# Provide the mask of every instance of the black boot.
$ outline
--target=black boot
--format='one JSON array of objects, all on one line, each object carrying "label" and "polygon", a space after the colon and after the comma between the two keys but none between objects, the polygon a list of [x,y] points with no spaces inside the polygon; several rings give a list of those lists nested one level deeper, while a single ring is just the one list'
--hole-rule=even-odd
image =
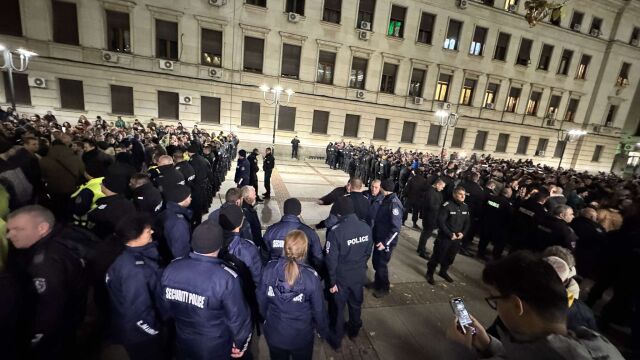
[{"label": "black boot", "polygon": [[427,282],[432,285],[435,285],[435,281],[433,276],[433,272],[427,272],[426,274]]},{"label": "black boot", "polygon": [[437,274],[441,277],[446,281],[450,283],[453,283],[454,281],[449,275],[446,271],[442,271],[442,270]]}]

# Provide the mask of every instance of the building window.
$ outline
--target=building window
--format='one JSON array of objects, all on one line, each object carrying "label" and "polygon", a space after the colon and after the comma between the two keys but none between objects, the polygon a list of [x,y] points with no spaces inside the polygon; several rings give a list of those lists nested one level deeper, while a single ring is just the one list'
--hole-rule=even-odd
[{"label": "building window", "polygon": [[495,152],[502,152],[502,153],[506,152],[510,136],[509,134],[504,133],[500,133],[497,142]]},{"label": "building window", "polygon": [[545,156],[545,153],[548,146],[549,139],[545,138],[540,138],[538,141],[537,148],[536,146],[535,156]]},{"label": "building window", "polygon": [[133,88],[125,86],[112,85],[110,86],[111,92],[111,97],[112,113],[115,114],[134,115]]},{"label": "building window", "polygon": [[625,82],[628,86],[628,81],[630,68],[631,64],[629,63],[623,63],[620,70],[617,80],[617,85],[625,85]]},{"label": "building window", "polygon": [[518,87],[511,87],[506,103],[505,111],[514,113],[517,109],[518,104],[522,89]]},{"label": "building window", "polygon": [[107,21],[107,34],[108,50],[118,52],[123,52],[127,53],[131,52],[130,31],[129,14],[127,13],[112,11],[106,11]]},{"label": "building window", "polygon": [[397,72],[398,66],[397,64],[384,63],[383,68],[381,84],[380,90],[381,92],[393,94],[395,87],[395,80]]},{"label": "building window", "polygon": [[472,105],[473,97],[477,81],[474,79],[465,79],[464,81],[463,88],[461,93],[460,102],[461,105],[471,106]]},{"label": "building window", "polygon": [[593,17],[590,29],[590,34],[597,36],[599,36],[601,34],[602,30],[602,19],[597,17]]},{"label": "building window", "polygon": [[618,106],[614,105],[609,105],[609,107],[605,121],[605,126],[610,127],[612,127],[615,119],[615,116],[617,112]]},{"label": "building window", "polygon": [[577,79],[582,79],[582,80],[586,79],[586,76],[587,70],[591,60],[591,56],[583,54],[581,58],[576,76]]},{"label": "building window", "polygon": [[66,109],[84,110],[85,108],[84,102],[83,85],[83,81],[64,79],[59,79],[60,102],[61,108]]},{"label": "building window", "polygon": [[[31,101],[30,88],[28,82],[28,74],[13,72],[14,92],[15,97],[14,101],[16,104],[31,105]],[[10,101],[10,90],[9,77],[8,72],[3,72],[5,94],[6,102],[9,103]]]},{"label": "building window", "polygon": [[416,126],[416,122],[406,121],[405,121],[403,125],[403,127],[401,137],[401,142],[406,143],[413,143],[414,139],[415,130]]},{"label": "building window", "polygon": [[387,133],[389,121],[389,119],[380,118],[376,118],[375,121],[373,137],[374,140],[385,140],[386,142],[387,137]]},{"label": "building window", "polygon": [[528,148],[530,140],[530,136],[520,136],[516,152],[516,154],[526,155]]},{"label": "building window", "polygon": [[600,160],[601,154],[603,150],[603,146],[601,145],[596,145],[594,151],[591,161],[593,162],[597,162]]},{"label": "building window", "polygon": [[494,59],[502,61],[506,61],[505,60],[507,56],[510,39],[511,35],[507,33],[500,32],[498,36],[496,47],[494,55]]},{"label": "building window", "polygon": [[565,49],[563,51],[560,63],[558,70],[558,74],[563,75],[567,75],[568,71],[571,61],[573,55],[573,51]]},{"label": "building window", "polygon": [[554,17],[554,12],[553,12],[549,15],[549,19],[550,23],[556,26],[561,26],[562,16],[562,11],[557,11],[557,17]]},{"label": "building window", "polygon": [[542,70],[547,71],[549,70],[549,66],[553,52],[554,48],[554,46],[548,44],[544,44],[542,48],[538,66],[538,69]]},{"label": "building window", "polygon": [[286,12],[291,13],[295,13],[304,16],[305,6],[305,0],[286,0]]},{"label": "building window", "polygon": [[158,91],[158,117],[165,119],[179,119],[179,94],[174,92]]},{"label": "building window", "polygon": [[3,0],[3,19],[0,23],[0,34],[15,36],[22,36],[22,30],[20,8],[20,0]]},{"label": "building window", "polygon": [[567,143],[563,140],[559,140],[556,144],[553,157],[556,158],[562,157],[566,144]]},{"label": "building window", "polygon": [[630,38],[629,44],[633,46],[639,46],[640,44],[640,28],[638,27],[634,27]]},{"label": "building window", "polygon": [[525,114],[535,116],[537,116],[537,114],[540,102],[542,96],[542,92],[538,91],[532,91],[525,111]]},{"label": "building window", "polygon": [[241,126],[245,126],[250,127],[259,128],[260,120],[260,103],[255,102],[243,101],[241,111]]},{"label": "building window", "polygon": [[442,128],[442,126],[437,124],[431,124],[430,127],[427,141],[427,145],[439,145],[439,141],[440,135]]},{"label": "building window", "polygon": [[413,69],[410,82],[409,95],[410,96],[418,97],[422,97],[423,89],[423,83],[426,75],[426,71],[422,69]]},{"label": "building window", "polygon": [[556,119],[557,114],[559,106],[561,100],[561,96],[559,95],[552,95],[550,100],[549,105],[547,112],[547,117],[551,119]]},{"label": "building window", "polygon": [[418,32],[418,37],[417,42],[427,44],[432,44],[433,32],[435,21],[436,15],[427,12],[423,12],[422,15]]},{"label": "building window", "polygon": [[358,137],[358,136],[360,117],[359,115],[347,114],[345,118],[345,120],[343,136],[348,137]]},{"label": "building window", "polygon": [[78,27],[77,8],[75,3],[59,1],[52,1],[53,19],[53,41],[59,43],[74,45],[79,45]]},{"label": "building window", "polygon": [[342,0],[324,0],[323,21],[339,24],[341,20],[341,6]]},{"label": "building window", "polygon": [[266,4],[267,0],[245,0],[245,3],[248,4],[262,7],[266,7]]},{"label": "building window", "polygon": [[437,83],[435,96],[434,100],[439,101],[447,101],[449,93],[449,87],[452,79],[452,75],[441,73]]},{"label": "building window", "polygon": [[326,111],[314,110],[313,116],[312,129],[312,133],[317,134],[327,134],[329,118],[330,113]]},{"label": "building window", "polygon": [[530,57],[531,49],[533,41],[529,39],[523,38],[521,41],[520,48],[517,56],[516,63],[517,65],[528,66],[531,62]]},{"label": "building window", "polygon": [[406,9],[407,8],[395,5],[392,5],[391,13],[387,35],[390,36],[402,38],[404,37],[404,25],[406,13]]},{"label": "building window", "polygon": [[518,0],[505,0],[505,2],[504,9],[508,11],[515,11],[516,8],[517,10]]},{"label": "building window", "polygon": [[319,57],[317,75],[317,82],[320,83],[332,85],[333,83],[333,77],[335,64],[336,54],[332,52],[320,51],[319,53]]},{"label": "building window", "polygon": [[473,148],[473,150],[477,150],[484,151],[485,146],[487,137],[488,137],[488,132],[486,131],[478,131],[475,140]]},{"label": "building window", "polygon": [[295,107],[283,106],[279,106],[279,110],[277,128],[278,130],[293,131],[295,130],[295,125],[296,109]]},{"label": "building window", "polygon": [[484,108],[495,109],[495,105],[500,85],[496,83],[489,83],[486,90],[484,98],[483,105]]},{"label": "building window", "polygon": [[358,13],[358,26],[362,27],[362,22],[368,22],[372,29],[373,23],[376,0],[360,0],[359,4]]},{"label": "building window", "polygon": [[300,60],[301,52],[301,47],[299,46],[287,44],[283,44],[282,64],[281,75],[289,78],[298,79],[299,77]]},{"label": "building window", "polygon": [[476,26],[473,37],[470,49],[470,55],[483,55],[484,51],[485,41],[486,43],[486,37],[488,30],[482,27]]},{"label": "building window", "polygon": [[243,67],[244,71],[259,73],[262,73],[263,67],[264,41],[264,39],[249,37],[245,37],[244,52],[244,62]]},{"label": "building window", "polygon": [[580,31],[584,16],[584,13],[576,11],[574,11],[571,21],[570,26],[572,30],[576,31]]},{"label": "building window", "polygon": [[201,28],[201,47],[202,57],[201,61],[203,65],[206,65],[216,67],[222,67],[222,32],[208,29]]},{"label": "building window", "polygon": [[366,77],[366,72],[368,63],[368,59],[362,58],[354,57],[352,61],[352,65],[349,84],[349,87],[359,89],[364,89],[365,85]]},{"label": "building window", "polygon": [[446,36],[443,47],[450,50],[458,50],[458,44],[463,23],[459,21],[451,19],[449,23]]},{"label": "building window", "polygon": [[450,146],[453,148],[460,148],[463,146],[464,138],[466,132],[466,128],[458,128],[458,127],[454,129],[454,131]]},{"label": "building window", "polygon": [[220,124],[221,99],[217,97],[201,96],[201,122],[206,123],[213,123]]},{"label": "building window", "polygon": [[157,19],[155,20],[156,26],[156,57],[159,58],[173,60],[178,60],[178,24],[174,22],[165,21]]},{"label": "building window", "polygon": [[570,99],[568,104],[567,109],[565,116],[564,121],[573,122],[575,119],[575,117],[579,103],[579,99],[573,98],[571,99]]}]

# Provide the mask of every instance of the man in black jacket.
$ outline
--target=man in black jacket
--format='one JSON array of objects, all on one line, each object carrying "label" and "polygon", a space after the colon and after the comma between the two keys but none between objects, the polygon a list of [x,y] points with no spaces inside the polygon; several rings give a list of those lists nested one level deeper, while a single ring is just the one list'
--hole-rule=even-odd
[{"label": "man in black jacket", "polygon": [[569,225],[573,220],[574,216],[573,209],[567,205],[557,205],[537,226],[537,235],[533,250],[536,251],[542,251],[548,247],[558,245],[574,251],[576,245],[577,237],[574,231]]},{"label": "man in black jacket", "polygon": [[259,153],[258,149],[254,148],[251,154],[247,158],[250,165],[249,172],[249,185],[255,189],[256,195],[256,202],[263,202],[263,200],[257,195],[259,190],[258,189],[258,179],[257,174],[259,170],[258,161],[258,157]]},{"label": "man in black jacket", "polygon": [[255,208],[256,198],[255,189],[248,185],[241,188],[242,196],[242,205],[241,207],[246,220],[250,226],[252,236],[252,240],[256,246],[266,251],[266,247],[263,240],[262,231],[262,226],[259,217]]},{"label": "man in black jacket", "polygon": [[418,170],[409,180],[403,190],[404,206],[405,210],[403,214],[403,224],[407,220],[408,212],[412,212],[413,229],[421,230],[417,223],[422,206],[421,201],[423,200],[428,187],[427,182],[423,175],[421,170]]},{"label": "man in black jacket", "polygon": [[188,149],[188,153],[190,157],[189,163],[193,169],[195,174],[195,177],[191,184],[192,198],[191,208],[193,212],[192,222],[193,228],[201,223],[203,213],[206,213],[209,208],[210,203],[208,193],[208,187],[213,181],[213,175],[210,164],[203,156],[199,154],[199,147],[195,144],[191,144]]},{"label": "man in black jacket", "polygon": [[598,265],[604,249],[607,238],[605,229],[597,221],[597,213],[595,209],[587,207],[583,209],[578,217],[573,220],[570,225],[575,232],[578,239],[577,240],[575,255],[576,261],[576,269],[578,274],[585,278],[596,279],[597,264]]},{"label": "man in black jacket", "polygon": [[466,256],[470,256],[472,255],[469,248],[473,241],[476,234],[479,233],[480,222],[480,218],[485,199],[484,191],[481,185],[479,184],[480,174],[476,172],[472,172],[467,179],[461,184],[466,190],[465,202],[469,205],[469,209],[471,214],[471,224],[469,232],[462,242],[461,244],[460,253]]},{"label": "man in black jacket", "polygon": [[427,259],[429,258],[429,254],[426,248],[427,243],[433,232],[437,227],[437,220],[438,214],[443,202],[442,192],[445,186],[444,180],[437,179],[434,184],[427,189],[426,196],[422,201],[422,222],[423,228],[420,235],[417,252],[420,257]]},{"label": "man in black jacket", "polygon": [[273,170],[275,166],[275,159],[272,153],[271,148],[267,147],[265,151],[265,155],[263,159],[264,181],[265,193],[263,193],[264,198],[267,199],[271,197],[271,175]]},{"label": "man in black jacket", "polygon": [[504,187],[499,195],[492,195],[486,200],[483,209],[483,213],[482,226],[478,248],[477,257],[484,259],[486,250],[489,243],[493,243],[493,258],[498,259],[501,257],[506,244],[509,232],[509,224],[512,218],[513,207],[510,201],[512,194],[512,189],[509,187]]}]

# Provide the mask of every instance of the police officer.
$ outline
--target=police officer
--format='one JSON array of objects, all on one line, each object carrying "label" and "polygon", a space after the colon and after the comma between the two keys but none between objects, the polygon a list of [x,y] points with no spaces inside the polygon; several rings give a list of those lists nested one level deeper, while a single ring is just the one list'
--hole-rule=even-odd
[{"label": "police officer", "polygon": [[384,197],[376,214],[373,227],[374,248],[372,262],[375,272],[374,291],[374,296],[378,298],[386,296],[389,292],[390,286],[388,272],[388,264],[399,237],[402,225],[403,209],[401,202],[393,191],[394,185],[389,179],[382,181],[381,185]]},{"label": "police officer", "polygon": [[158,166],[149,170],[149,176],[155,186],[162,192],[165,187],[169,187],[175,185],[185,185],[185,179],[181,172],[175,169],[172,156],[163,155],[158,158]]},{"label": "police officer", "polygon": [[[328,276],[327,280],[329,291],[332,295],[330,300],[330,321],[334,336],[330,340],[331,346],[339,349],[345,328],[350,339],[356,337],[362,325],[360,314],[363,300],[363,287],[366,282],[366,276],[367,262],[371,254],[373,243],[373,239],[370,227],[356,215],[353,202],[345,197],[340,199],[334,204],[335,212],[338,217],[338,223],[332,227],[328,233],[325,248],[325,262]],[[342,323],[345,305],[348,305],[349,315],[349,320],[346,325]]]},{"label": "police officer", "polygon": [[353,177],[349,182],[350,186],[349,190],[351,191],[345,196],[352,201],[355,211],[355,213],[359,219],[366,222],[368,218],[369,214],[369,209],[370,201],[366,194],[362,191],[363,183],[361,179]]},{"label": "police officer", "polygon": [[188,208],[191,203],[191,191],[189,187],[184,185],[177,185],[165,189],[166,209],[158,216],[163,225],[163,231],[164,243],[163,254],[169,260],[185,256],[189,253],[190,249],[189,245],[190,241],[192,211]]},{"label": "police officer", "polygon": [[192,223],[196,227],[201,221],[203,213],[206,213],[210,205],[210,197],[208,196],[209,186],[213,181],[213,174],[209,163],[199,152],[199,147],[195,144],[191,144],[187,150],[190,158],[189,163],[195,173],[195,177],[192,183],[192,195],[193,201],[191,207],[193,211]]},{"label": "police officer", "polygon": [[375,220],[376,215],[381,203],[384,198],[384,195],[381,190],[381,181],[376,179],[372,181],[369,189],[365,192],[365,196],[368,198],[370,203],[369,208],[369,214],[366,221],[372,228]]},{"label": "police officer", "polygon": [[291,141],[292,147],[292,151],[291,158],[294,158],[298,159],[298,152],[300,141],[298,138],[297,134]]},{"label": "police officer", "polygon": [[129,178],[121,178],[117,176],[108,174],[104,179],[101,185],[102,194],[106,195],[96,201],[96,207],[91,210],[87,215],[88,221],[94,224],[92,231],[99,237],[103,239],[112,234],[118,222],[122,219],[123,215],[133,215],[136,211],[135,207],[131,201],[126,198],[124,194],[128,191]]},{"label": "police officer", "polygon": [[405,211],[403,217],[403,225],[408,217],[408,212],[412,212],[412,218],[413,228],[417,230],[421,230],[417,223],[420,211],[422,208],[422,202],[428,189],[427,179],[423,175],[421,170],[420,170],[410,177],[406,185],[403,189],[403,196],[405,199],[404,206],[405,204]]},{"label": "police officer", "polygon": [[242,203],[241,207],[245,217],[245,221],[249,224],[251,230],[252,240],[257,247],[261,250],[267,250],[263,240],[262,231],[262,225],[258,214],[255,207],[256,199],[255,189],[248,185],[241,188],[242,198]]},{"label": "police officer", "polygon": [[435,283],[433,275],[437,266],[440,265],[440,270],[438,274],[448,282],[453,282],[453,279],[448,275],[447,271],[449,267],[453,262],[460,246],[461,240],[465,237],[470,225],[470,215],[468,206],[464,202],[466,193],[464,187],[456,187],[453,191],[453,199],[444,203],[441,208],[438,215],[438,235],[435,242],[433,254],[427,265],[427,271],[426,276],[429,284],[434,285]]},{"label": "police officer", "polygon": [[153,220],[150,215],[145,213],[123,218],[116,228],[116,237],[126,245],[123,251],[108,269],[105,280],[109,294],[111,307],[111,336],[115,343],[123,345],[127,351],[130,359],[161,359],[161,312],[157,305],[161,303],[160,282],[162,271],[160,264],[161,260],[156,243],[152,237],[153,232],[152,228]]},{"label": "police officer", "polygon": [[471,218],[471,223],[469,231],[461,244],[460,253],[466,256],[471,256],[472,254],[469,249],[469,248],[473,241],[476,234],[479,234],[480,230],[480,220],[481,214],[485,201],[485,193],[483,187],[479,184],[480,174],[474,171],[468,177],[461,185],[464,187],[467,192],[465,197],[465,201],[469,207]]},{"label": "police officer", "polygon": [[418,255],[423,258],[428,259],[429,255],[426,249],[428,240],[432,235],[433,231],[437,229],[437,221],[438,213],[443,202],[442,192],[445,186],[444,180],[437,179],[434,184],[427,189],[426,196],[423,200],[422,215],[422,222],[423,228],[420,235],[417,251]]},{"label": "police officer", "polygon": [[223,234],[219,225],[205,222],[195,229],[191,243],[192,251],[185,257],[175,260],[165,269],[161,281],[163,300],[167,307],[168,315],[174,320],[176,328],[176,354],[178,359],[225,359],[243,356],[251,338],[251,319],[249,309],[244,299],[238,274],[217,257],[223,244]]},{"label": "police officer", "polygon": [[73,222],[76,225],[89,229],[94,226],[87,221],[87,213],[96,207],[96,201],[105,196],[102,192],[101,185],[105,177],[93,177],[87,172],[85,172],[85,176],[91,177],[87,182],[79,187],[71,196],[72,202],[71,207]]},{"label": "police officer", "polygon": [[257,195],[259,190],[258,187],[258,178],[257,174],[259,170],[258,159],[259,153],[257,148],[254,148],[251,153],[247,158],[249,162],[250,166],[250,173],[249,178],[250,180],[248,185],[254,187],[256,194],[256,201],[260,203],[264,201]]},{"label": "police officer", "polygon": [[477,257],[485,260],[486,249],[489,243],[493,243],[493,260],[498,259],[501,257],[506,244],[509,232],[509,225],[512,217],[513,207],[510,201],[512,194],[512,189],[509,187],[504,187],[499,195],[489,196],[485,202],[483,214],[482,228]]},{"label": "police officer", "polygon": [[[225,195],[225,203],[221,205],[221,207],[211,212],[205,222],[213,222],[219,225],[219,216],[221,211],[226,207],[234,205],[241,206],[243,201],[242,191],[238,188],[230,188]],[[254,241],[251,228],[249,222],[243,222],[240,232],[242,238]],[[229,231],[224,230],[225,245],[232,238],[233,234]]]},{"label": "police officer", "polygon": [[240,234],[240,229],[245,219],[241,208],[235,204],[225,207],[220,211],[219,220],[219,224],[223,229],[232,233],[232,237],[227,246],[224,247],[224,252],[227,252],[240,260],[249,269],[251,278],[256,286],[260,280],[262,269],[262,264],[259,252],[257,246],[250,240],[242,238]]},{"label": "police officer", "polygon": [[163,201],[161,192],[156,188],[153,185],[148,175],[141,173],[137,173],[132,176],[129,185],[132,192],[132,197],[134,205],[139,212],[146,213],[150,215],[158,214],[162,210]]},{"label": "police officer", "polygon": [[267,147],[265,155],[263,159],[264,181],[265,193],[263,193],[264,198],[267,199],[271,197],[271,175],[273,170],[275,166],[275,159],[272,153],[271,148]]},{"label": "police officer", "polygon": [[242,149],[238,153],[238,160],[235,174],[234,181],[237,185],[237,187],[241,187],[245,185],[250,185],[250,164],[246,157],[246,151]]},{"label": "police officer", "polygon": [[562,204],[556,206],[538,225],[536,246],[531,250],[538,251],[543,251],[545,248],[558,245],[573,251],[576,247],[577,237],[574,231],[569,225],[573,220],[575,215],[573,209],[568,205]]},{"label": "police officer", "polygon": [[514,212],[510,229],[511,251],[522,250],[522,249],[536,251],[540,250],[536,235],[537,233],[537,227],[547,215],[545,204],[549,198],[550,194],[545,188],[534,189],[530,197],[520,204]]},{"label": "police officer", "polygon": [[195,171],[189,162],[184,157],[184,151],[182,147],[179,147],[174,150],[173,155],[173,162],[175,165],[175,169],[180,172],[185,180],[185,185],[190,186],[188,187],[193,187],[193,183],[196,177]]}]

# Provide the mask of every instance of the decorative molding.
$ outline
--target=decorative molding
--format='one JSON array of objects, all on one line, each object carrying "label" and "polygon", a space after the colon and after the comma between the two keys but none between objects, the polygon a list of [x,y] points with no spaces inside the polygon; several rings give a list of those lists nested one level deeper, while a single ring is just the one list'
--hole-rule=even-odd
[{"label": "decorative molding", "polygon": [[382,52],[383,63],[389,63],[399,65],[404,58],[405,57],[397,55],[389,53],[383,52]]},{"label": "decorative molding", "polygon": [[308,37],[306,36],[290,33],[288,33],[283,31],[279,31],[279,33],[283,41],[281,42],[295,45],[302,46]]},{"label": "decorative molding", "polygon": [[243,34],[247,36],[251,36],[259,38],[266,38],[266,37],[271,30],[267,28],[264,28],[240,23],[239,25],[242,30],[243,30]]},{"label": "decorative molding", "polygon": [[446,65],[438,64],[439,73],[443,73],[451,75],[453,75],[458,68]]},{"label": "decorative molding", "polygon": [[320,50],[324,50],[328,51],[337,52],[342,45],[343,44],[331,41],[326,40],[316,39],[316,41]]},{"label": "decorative molding", "polygon": [[195,15],[194,13],[194,18],[198,21],[199,27],[209,28],[222,31],[228,25],[228,21],[225,19],[221,19],[208,17],[200,15]]},{"label": "decorative molding", "polygon": [[356,46],[350,46],[351,51],[353,56],[358,57],[360,57],[370,59],[371,55],[376,51],[370,49],[358,47]]},{"label": "decorative molding", "polygon": [[428,69],[433,63],[420,59],[410,58],[413,68],[422,69]]},{"label": "decorative molding", "polygon": [[479,78],[482,74],[483,73],[471,70],[465,69],[463,70],[464,74],[464,77],[473,79],[478,80]]},{"label": "decorative molding", "polygon": [[100,1],[105,9],[108,10],[124,12],[128,12],[132,9],[137,5],[134,1],[124,0],[100,0]]},{"label": "decorative molding", "polygon": [[171,18],[176,20],[176,21],[180,19],[184,14],[184,12],[171,9],[167,8],[159,7],[147,4],[146,6],[147,8],[151,13],[154,18]]},{"label": "decorative molding", "polygon": [[626,99],[620,98],[622,97],[612,96],[608,96],[608,102],[612,105],[616,106],[620,106]]}]

